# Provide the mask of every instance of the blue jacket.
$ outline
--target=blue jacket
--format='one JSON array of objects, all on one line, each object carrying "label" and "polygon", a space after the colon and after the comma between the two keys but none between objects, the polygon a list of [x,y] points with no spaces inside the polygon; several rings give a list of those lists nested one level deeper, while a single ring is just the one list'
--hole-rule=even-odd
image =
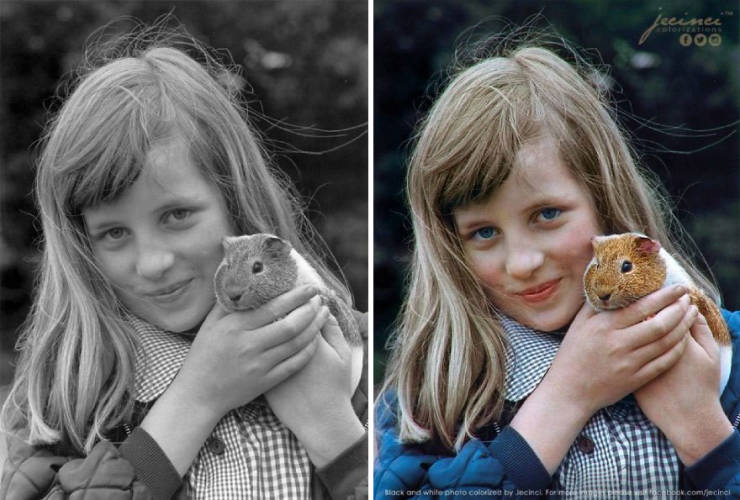
[{"label": "blue jacket", "polygon": [[[482,439],[469,440],[455,456],[430,443],[407,445],[399,444],[396,418],[397,398],[390,391],[381,397],[376,407],[376,434],[378,449],[374,470],[374,499],[411,497],[436,499],[463,496],[481,498],[503,496],[514,498],[545,496],[546,490],[552,487],[551,478],[529,445],[516,431],[509,427],[484,430]],[[692,466],[683,469],[680,484],[683,491],[703,490],[701,498],[740,498],[740,433],[736,431],[730,437]],[[736,430],[740,421],[740,311],[732,313],[722,311],[731,333],[734,352],[730,380],[721,397],[723,408]]]}]

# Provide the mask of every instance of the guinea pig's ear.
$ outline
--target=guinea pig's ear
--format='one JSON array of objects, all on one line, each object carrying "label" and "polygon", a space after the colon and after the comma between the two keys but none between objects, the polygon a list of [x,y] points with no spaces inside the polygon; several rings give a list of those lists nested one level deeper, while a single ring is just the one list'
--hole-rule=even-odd
[{"label": "guinea pig's ear", "polygon": [[591,243],[594,251],[596,251],[605,237],[596,235],[591,237]]},{"label": "guinea pig's ear", "polygon": [[274,236],[270,236],[264,241],[263,246],[265,253],[274,257],[278,258],[283,256],[287,256],[290,252],[292,247],[288,242],[278,237]]},{"label": "guinea pig's ear", "polygon": [[226,236],[222,238],[222,245],[224,249],[224,251],[228,253],[229,252],[235,247],[236,243],[239,238],[238,237],[230,236]]},{"label": "guinea pig's ear", "polygon": [[661,247],[660,243],[656,240],[644,236],[640,236],[635,238],[635,248],[640,252],[644,254],[656,254],[660,251]]}]

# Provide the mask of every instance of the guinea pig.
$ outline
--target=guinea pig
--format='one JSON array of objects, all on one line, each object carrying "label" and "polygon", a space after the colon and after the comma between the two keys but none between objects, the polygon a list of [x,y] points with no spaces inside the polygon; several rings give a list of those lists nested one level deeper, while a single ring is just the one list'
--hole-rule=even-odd
[{"label": "guinea pig", "polygon": [[584,289],[587,301],[595,309],[601,311],[622,308],[663,287],[678,284],[684,285],[688,288],[691,301],[705,318],[720,347],[722,370],[722,389],[726,384],[729,376],[732,354],[729,332],[717,304],[698,288],[689,275],[676,259],[665,250],[658,241],[639,233],[624,233],[591,238],[594,255],[584,274]]}]

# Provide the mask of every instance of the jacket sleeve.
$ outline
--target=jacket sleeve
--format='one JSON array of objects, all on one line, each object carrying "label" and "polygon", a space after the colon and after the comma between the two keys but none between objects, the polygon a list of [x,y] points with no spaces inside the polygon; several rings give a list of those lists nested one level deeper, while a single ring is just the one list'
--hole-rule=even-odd
[{"label": "jacket sleeve", "polygon": [[376,405],[376,434],[378,450],[374,471],[374,498],[452,498],[458,496],[492,497],[503,496],[514,498],[523,496],[544,494],[551,481],[551,477],[526,441],[513,428],[507,427],[492,441],[486,442],[474,439],[468,441],[456,455],[428,452],[423,445],[402,444],[398,438],[396,411],[397,403],[394,393],[386,392]]},{"label": "jacket sleeve", "polygon": [[[8,456],[5,463],[0,488],[0,500],[60,500],[82,497],[91,500],[149,500],[169,499],[180,486],[181,480],[167,458],[146,433],[139,428],[118,448],[109,441],[99,441],[85,458],[57,456],[46,448],[30,446],[16,437],[8,437]],[[151,463],[146,460],[165,461],[154,468],[149,468]],[[149,474],[138,474],[148,468]],[[158,471],[161,475],[154,477],[154,471]],[[152,450],[152,442],[157,449]]]},{"label": "jacket sleeve", "polygon": [[684,470],[692,490],[700,490],[704,493],[700,496],[711,498],[740,498],[740,433],[736,430],[723,442],[693,465]]},{"label": "jacket sleeve", "polygon": [[334,500],[343,500],[347,499],[358,500],[367,498],[368,494],[367,469],[368,437],[366,432],[365,435],[326,466],[316,471],[319,478],[326,489],[329,496]]}]

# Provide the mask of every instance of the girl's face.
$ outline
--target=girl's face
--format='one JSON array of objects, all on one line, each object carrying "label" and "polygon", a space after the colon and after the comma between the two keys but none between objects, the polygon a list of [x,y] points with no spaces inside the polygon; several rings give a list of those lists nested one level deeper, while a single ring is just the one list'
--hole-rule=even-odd
[{"label": "girl's face", "polygon": [[584,302],[582,276],[592,256],[591,237],[601,232],[590,194],[570,173],[560,157],[555,141],[546,137],[526,143],[517,154],[513,171],[505,182],[485,201],[454,209],[454,219],[470,265],[494,305],[500,310],[524,325],[543,331],[552,331],[563,327],[571,321]]},{"label": "girl's face", "polygon": [[214,304],[213,276],[223,256],[221,238],[233,234],[224,202],[219,190],[204,178],[190,159],[187,145],[181,138],[172,138],[154,145],[147,155],[144,169],[133,185],[116,200],[84,210],[83,215],[96,259],[103,273],[113,286],[119,298],[130,311],[145,320],[169,331],[180,332],[192,329],[202,321]]}]

